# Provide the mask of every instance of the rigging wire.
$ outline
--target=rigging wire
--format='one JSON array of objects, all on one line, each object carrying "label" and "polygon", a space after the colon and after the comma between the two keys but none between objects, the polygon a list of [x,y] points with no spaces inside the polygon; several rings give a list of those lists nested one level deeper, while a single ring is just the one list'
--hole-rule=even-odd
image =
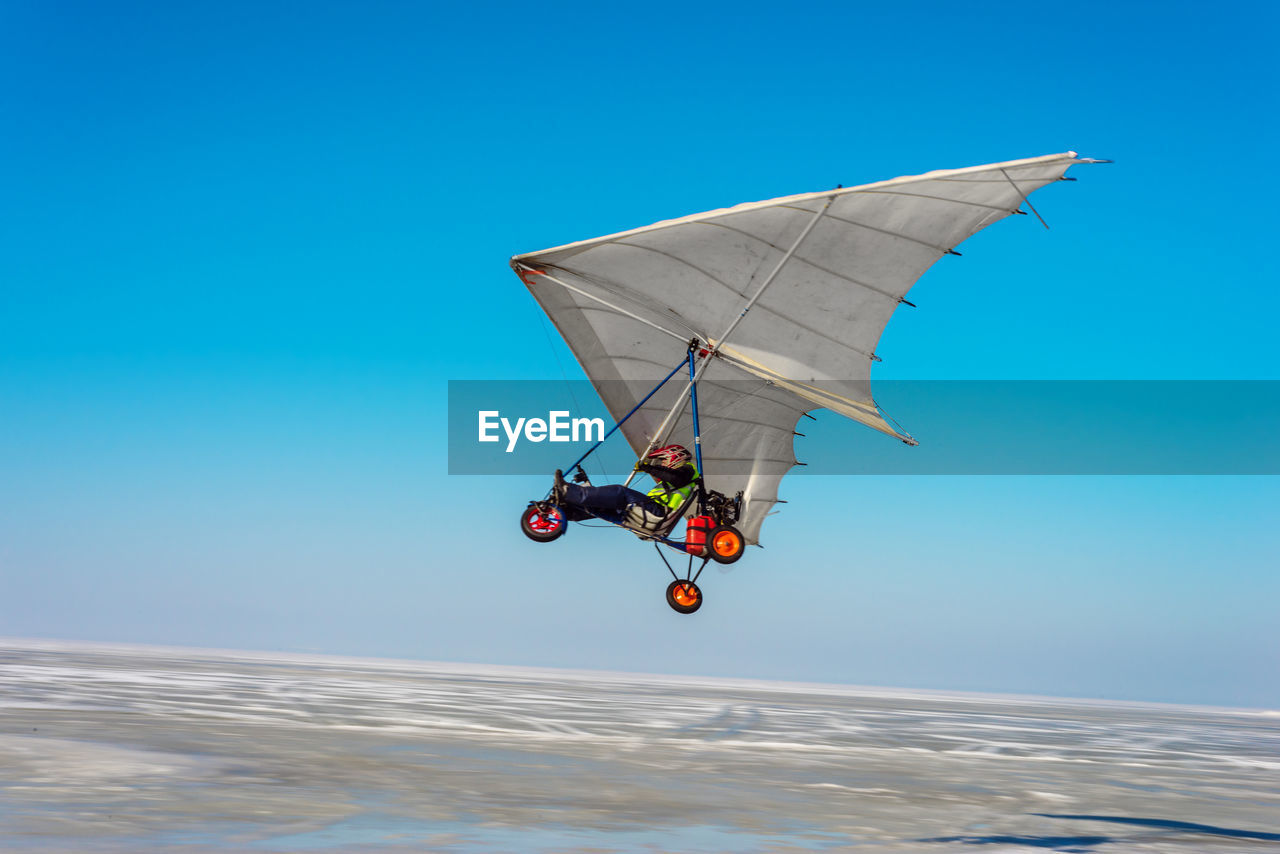
[{"label": "rigging wire", "polygon": [[[567,372],[551,337],[544,312],[538,311],[539,321],[548,345],[559,369],[564,383],[576,412],[584,412],[573,390],[573,382],[567,377]],[[602,462],[597,458],[596,465],[600,471],[600,477],[607,481],[609,476]],[[565,472],[566,477],[572,478],[572,472]]]}]

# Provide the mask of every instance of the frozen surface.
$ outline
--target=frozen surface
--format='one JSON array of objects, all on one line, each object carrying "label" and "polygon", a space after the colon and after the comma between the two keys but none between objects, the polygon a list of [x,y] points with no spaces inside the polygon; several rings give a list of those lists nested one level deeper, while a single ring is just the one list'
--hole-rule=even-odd
[{"label": "frozen surface", "polygon": [[277,655],[8,641],[0,652],[0,848],[35,851],[514,851],[529,852],[678,851],[1161,852],[1280,851],[1280,716],[1277,712],[931,693],[844,687]]}]

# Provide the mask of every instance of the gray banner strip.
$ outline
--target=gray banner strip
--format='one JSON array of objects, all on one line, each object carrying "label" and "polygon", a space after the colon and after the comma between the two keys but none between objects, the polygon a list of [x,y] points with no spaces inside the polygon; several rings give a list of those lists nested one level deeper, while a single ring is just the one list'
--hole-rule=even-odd
[{"label": "gray banner strip", "polygon": [[[921,442],[914,448],[829,412],[818,410],[796,427],[795,456],[806,465],[792,472],[808,474],[1064,474],[1280,474],[1280,381],[884,381],[873,384],[878,404]],[[546,474],[573,461],[614,423],[587,381],[449,381],[449,474]],[[635,460],[620,432],[589,460],[589,473],[617,475],[628,472]],[[714,412],[704,412],[704,441],[714,442]],[[743,381],[744,397],[759,386],[758,381]]]}]

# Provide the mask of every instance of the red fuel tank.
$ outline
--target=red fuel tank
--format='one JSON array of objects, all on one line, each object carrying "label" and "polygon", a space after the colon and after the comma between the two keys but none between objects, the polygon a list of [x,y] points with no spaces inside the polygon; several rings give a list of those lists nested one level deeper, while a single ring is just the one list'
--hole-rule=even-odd
[{"label": "red fuel tank", "polygon": [[688,553],[698,557],[706,556],[707,546],[707,538],[711,530],[715,528],[716,524],[713,516],[696,516],[688,519],[686,525],[686,549]]}]

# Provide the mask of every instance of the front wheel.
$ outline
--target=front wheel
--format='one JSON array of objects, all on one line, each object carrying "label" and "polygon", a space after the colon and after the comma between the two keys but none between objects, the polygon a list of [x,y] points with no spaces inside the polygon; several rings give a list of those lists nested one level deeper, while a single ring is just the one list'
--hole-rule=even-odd
[{"label": "front wheel", "polygon": [[703,599],[700,588],[691,581],[674,581],[667,586],[666,595],[667,603],[676,611],[682,614],[692,614],[701,607]]},{"label": "front wheel", "polygon": [[567,527],[567,520],[563,511],[557,506],[543,502],[530,504],[523,512],[521,518],[521,529],[526,536],[537,542],[549,542],[563,535]]},{"label": "front wheel", "polygon": [[708,539],[710,557],[721,564],[731,564],[740,559],[745,549],[745,541],[741,532],[732,526],[726,525],[717,527],[712,530]]}]

